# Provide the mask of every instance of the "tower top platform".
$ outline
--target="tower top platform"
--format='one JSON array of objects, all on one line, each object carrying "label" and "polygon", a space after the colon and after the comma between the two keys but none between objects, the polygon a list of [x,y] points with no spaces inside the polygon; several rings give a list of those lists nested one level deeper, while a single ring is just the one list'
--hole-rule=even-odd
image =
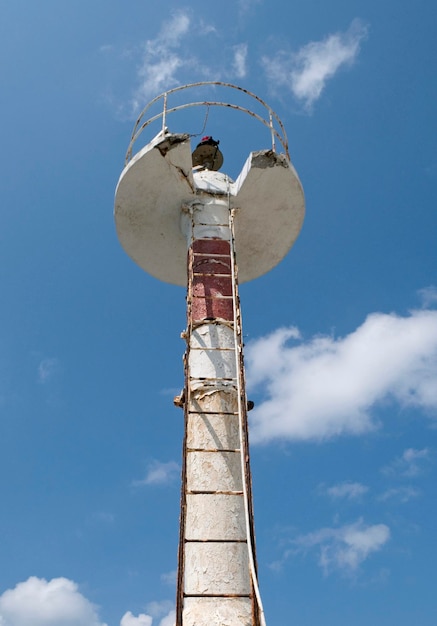
[{"label": "tower top platform", "polygon": [[[120,176],[115,195],[115,218],[118,236],[125,251],[144,270],[160,280],[182,286],[187,283],[186,270],[187,240],[181,228],[181,214],[184,207],[214,196],[227,199],[230,209],[234,209],[235,241],[240,283],[257,278],[276,266],[288,252],[300,232],[305,212],[303,190],[296,172],[289,159],[285,131],[279,119],[259,98],[240,88],[224,84],[250,95],[267,107],[269,114],[268,122],[242,106],[215,102],[192,103],[184,106],[207,105],[227,106],[251,114],[270,128],[272,139],[272,149],[251,152],[235,182],[223,173],[193,168],[190,135],[169,133],[165,125],[166,115],[173,110],[166,110],[167,94],[164,94],[163,129],[153,140],[132,157],[132,145],[143,129],[159,115],[141,124],[141,115],[137,122],[127,156],[127,163]],[[281,143],[285,154],[275,152],[275,138]],[[280,135],[273,127],[273,118],[279,121]]]},{"label": "tower top platform", "polygon": [[205,170],[193,174],[190,140],[187,135],[160,134],[134,157],[122,172],[115,195],[115,218],[119,239],[127,254],[143,269],[160,280],[179,285],[186,285],[186,266],[187,240],[181,229],[181,208],[207,194],[228,197],[230,208],[235,208],[235,240],[240,282],[246,282],[266,273],[281,261],[291,247],[300,231],[304,215],[304,198],[301,184],[293,167],[286,157],[270,150],[252,151],[235,183],[222,173]]}]

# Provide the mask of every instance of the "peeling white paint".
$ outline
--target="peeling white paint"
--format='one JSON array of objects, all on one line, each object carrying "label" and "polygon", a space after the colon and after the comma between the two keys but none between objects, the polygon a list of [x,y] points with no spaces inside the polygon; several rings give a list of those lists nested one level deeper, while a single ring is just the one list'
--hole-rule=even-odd
[{"label": "peeling white paint", "polygon": [[252,615],[252,603],[250,598],[186,598],[183,615],[183,622],[184,626],[253,626]]},{"label": "peeling white paint", "polygon": [[209,197],[201,201],[197,200],[189,204],[184,205],[181,215],[181,230],[187,239],[188,247],[193,240],[208,238],[217,238],[230,241],[229,216],[229,206],[228,201],[220,198],[213,198]]},{"label": "peeling white paint", "polygon": [[202,170],[200,171],[194,172],[193,176],[197,189],[204,191],[211,194],[227,194],[230,185],[233,185],[233,181],[225,174],[221,172],[208,170]]},{"label": "peeling white paint", "polygon": [[[188,139],[172,144],[172,135],[168,134],[162,141],[160,136],[138,153],[123,170],[117,187],[115,201],[115,216],[120,242],[131,258],[150,274],[164,281],[186,286],[185,260],[187,239],[180,226],[181,208],[209,193],[215,194],[215,202],[228,206],[228,176],[219,172],[203,171],[192,174],[191,146]],[[236,208],[235,231],[240,283],[253,279],[266,273],[283,259],[299,234],[305,212],[302,186],[294,169],[285,156],[266,150],[250,154],[237,181],[229,186],[231,208]],[[164,155],[160,150],[161,143],[167,147]]]},{"label": "peeling white paint", "polygon": [[208,494],[188,494],[187,499],[187,519],[185,536],[187,540],[217,541],[222,540],[232,541],[239,540],[245,540],[244,503],[242,495]]},{"label": "peeling white paint", "polygon": [[196,451],[187,453],[187,489],[190,491],[242,491],[241,461],[239,452],[232,452],[222,451],[216,452]]},{"label": "peeling white paint", "polygon": [[232,328],[223,324],[208,324],[206,323],[194,329],[191,334],[190,341],[190,345],[191,349],[204,348],[204,349],[211,348],[230,349],[234,349],[234,332]]},{"label": "peeling white paint", "polygon": [[190,351],[189,358],[189,369],[191,378],[197,378],[236,379],[237,374],[236,365],[235,351],[227,350],[210,350],[196,349]]},{"label": "peeling white paint", "polygon": [[[178,596],[178,625],[182,608],[182,626],[253,626],[253,603],[257,601],[261,623],[265,624],[251,545],[247,542],[253,533],[248,485],[243,477],[248,451],[241,448],[246,416],[241,404],[245,387],[237,375],[237,341],[230,323],[223,323],[207,324],[195,329],[189,338],[187,366],[186,411],[187,422],[186,479],[182,510],[184,536],[181,542],[183,585]],[[251,153],[235,184],[224,174],[204,170],[193,173],[189,136],[160,133],[151,143],[140,151],[123,170],[116,192],[115,215],[119,238],[127,253],[144,269],[161,280],[182,285],[186,284],[185,260],[188,248],[198,239],[218,239],[231,242],[230,215],[234,221],[235,245],[238,257],[240,282],[250,280],[267,272],[285,256],[300,231],[304,213],[303,191],[296,173],[286,157],[269,150]],[[239,321],[238,303],[232,307],[230,279],[210,277],[217,266],[217,274],[229,275],[229,256],[223,254],[207,264],[209,280],[196,277],[189,311],[196,322],[206,317]],[[227,250],[230,246],[207,243],[197,246],[197,250]],[[208,261],[208,253],[194,252],[196,261]],[[230,597],[189,597],[204,594]]]},{"label": "peeling white paint", "polygon": [[193,449],[216,450],[214,449],[236,450],[240,447],[238,416],[234,415],[206,414],[190,414],[188,418],[187,431],[187,447]]},{"label": "peeling white paint", "polygon": [[239,595],[250,594],[251,588],[249,575],[247,545],[243,543],[187,543],[185,555],[185,594],[234,594]]},{"label": "peeling white paint", "polygon": [[189,411],[192,412],[223,413],[232,413],[238,411],[238,401],[235,386],[222,384],[222,386],[216,385],[210,389],[206,388],[192,391],[190,396]]}]

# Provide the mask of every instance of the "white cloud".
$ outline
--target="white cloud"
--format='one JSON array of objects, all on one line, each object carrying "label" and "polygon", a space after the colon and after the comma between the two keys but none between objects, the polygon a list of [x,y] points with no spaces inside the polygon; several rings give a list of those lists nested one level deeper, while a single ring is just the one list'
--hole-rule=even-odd
[{"label": "white cloud", "polygon": [[[137,71],[138,85],[134,92],[131,104],[132,112],[136,115],[143,106],[152,98],[163,92],[181,84],[205,80],[219,80],[224,68],[222,60],[216,69],[205,64],[205,54],[195,54],[199,50],[209,48],[214,49],[211,36],[218,34],[213,24],[205,23],[201,18],[194,23],[187,12],[180,10],[163,23],[157,37],[146,41],[141,48],[141,58]],[[243,71],[245,62],[244,51],[240,46],[235,46],[235,52],[234,65],[236,70]],[[193,40],[199,45],[193,47]]]},{"label": "white cloud", "polygon": [[262,0],[238,0],[239,7],[241,13],[245,13],[257,5],[262,3],[264,1]]},{"label": "white cloud", "polygon": [[180,11],[163,24],[157,37],[152,40],[148,40],[144,43],[142,60],[138,72],[140,83],[134,95],[133,102],[133,109],[136,110],[153,96],[178,84],[176,72],[190,60],[177,52],[182,39],[188,34],[191,22],[187,13]]},{"label": "white cloud", "polygon": [[430,460],[430,452],[428,448],[420,449],[409,448],[404,451],[401,457],[397,458],[389,465],[383,468],[383,473],[387,475],[395,475],[408,478],[413,478],[424,472],[424,467]]},{"label": "white cloud", "polygon": [[406,467],[403,472],[404,475],[408,477],[412,477],[416,476],[422,472],[421,462],[429,460],[429,449],[425,448],[420,450],[410,448],[405,450],[402,457],[402,461],[405,463]]},{"label": "white cloud", "polygon": [[[97,607],[81,594],[76,583],[66,578],[56,578],[49,581],[35,577],[30,577],[27,581],[19,583],[15,587],[4,592],[0,597],[0,626],[108,626],[99,619]],[[152,626],[154,616],[158,618],[164,615],[160,621],[158,626],[175,626],[175,611],[171,602],[165,601],[152,603],[148,606],[151,616],[142,613],[135,617],[130,611],[126,612],[120,622],[120,626]]]},{"label": "white cloud", "polygon": [[159,626],[175,626],[175,610],[171,608],[174,604],[168,601],[164,601],[162,602],[153,602],[148,605],[147,609],[152,615],[140,614],[136,617],[129,611],[125,613],[120,622],[120,626],[151,626],[156,623],[154,618],[158,618],[164,614],[162,613],[168,613],[159,621]]},{"label": "white cloud", "polygon": [[281,87],[287,87],[307,110],[311,110],[312,106],[319,98],[328,80],[334,76],[342,66],[351,66],[358,55],[362,41],[367,37],[368,28],[359,20],[354,20],[346,32],[331,34],[321,41],[310,42],[301,48],[297,53],[291,54],[281,50],[272,58],[264,57],[262,61],[269,80],[275,90]]},{"label": "white cloud", "polygon": [[359,498],[363,495],[368,492],[368,487],[360,483],[354,482],[344,482],[332,486],[326,489],[326,494],[335,499],[346,498],[350,500]]},{"label": "white cloud", "polygon": [[418,489],[408,486],[406,487],[392,488],[387,490],[378,497],[378,500],[383,501],[393,500],[397,500],[401,502],[401,503],[405,503],[414,498],[416,498],[420,495],[420,491]]},{"label": "white cloud", "polygon": [[157,602],[152,602],[147,605],[147,611],[155,618],[163,617],[159,623],[159,626],[174,626],[175,622],[175,616],[174,603],[168,600]]},{"label": "white cloud", "polygon": [[175,626],[176,614],[175,610],[171,610],[160,622],[160,626]]},{"label": "white cloud", "polygon": [[[154,622],[153,617],[145,614],[139,614],[136,618],[129,610],[121,619],[120,626],[151,626]],[[174,626],[175,622],[175,610],[172,609],[167,615],[163,617],[159,623],[159,626]]]},{"label": "white cloud", "polygon": [[[130,110],[129,115],[137,115],[142,107],[152,98],[167,90],[186,83],[206,81],[219,81],[225,76],[227,81],[232,74],[238,78],[244,78],[247,73],[247,62],[248,48],[246,43],[223,45],[223,41],[215,26],[198,17],[194,18],[187,11],[181,10],[163,23],[157,36],[146,41],[134,55],[140,57],[136,73],[138,82],[129,105]],[[211,63],[204,60],[211,59]]]},{"label": "white cloud", "polygon": [[138,481],[134,481],[134,486],[149,485],[160,485],[169,483],[179,477],[180,473],[180,468],[179,464],[173,461],[165,462],[154,460],[149,465],[145,478]]},{"label": "white cloud", "polygon": [[152,617],[144,614],[140,614],[136,617],[129,611],[121,618],[120,626],[152,626]]},{"label": "white cloud", "polygon": [[161,576],[161,580],[166,584],[174,586],[176,583],[177,570],[172,570],[172,571],[165,573],[164,572]]},{"label": "white cloud", "polygon": [[39,383],[44,384],[50,381],[53,377],[59,370],[59,360],[53,356],[49,358],[45,358],[39,363],[38,368],[38,379]]},{"label": "white cloud", "polygon": [[0,597],[0,626],[107,626],[99,620],[96,607],[87,600],[78,590],[77,584],[65,578],[57,578],[49,581],[35,577],[30,577],[27,581],[17,584],[15,588],[5,591]]},{"label": "white cloud", "polygon": [[93,523],[100,524],[107,524],[105,525],[113,524],[115,520],[115,518],[114,514],[108,512],[102,511],[97,511],[92,514],[90,519]]},{"label": "white cloud", "polygon": [[173,610],[174,603],[169,600],[165,600],[161,601],[155,601],[148,603],[146,608],[149,613],[155,618],[161,617],[165,614],[167,614]]},{"label": "white cloud", "polygon": [[217,34],[218,31],[214,25],[208,22],[207,22],[202,18],[200,18],[199,23],[199,31],[202,35]]},{"label": "white cloud", "polygon": [[329,574],[336,570],[349,574],[355,572],[364,561],[373,553],[382,549],[390,537],[390,528],[384,524],[366,525],[361,519],[354,523],[337,528],[323,528],[317,531],[300,536],[293,540],[294,549],[286,553],[286,558],[297,552],[306,552],[313,549],[317,550],[319,563],[325,574]]},{"label": "white cloud", "polygon": [[246,62],[247,58],[248,48],[247,44],[240,44],[235,46],[234,45],[234,50],[233,69],[236,77],[241,78],[245,78],[247,71],[246,66]]},{"label": "white cloud", "polygon": [[[306,342],[302,340],[296,328],[278,329],[268,336],[251,342],[246,349],[248,390],[266,394],[267,398],[251,414],[251,440],[259,443],[277,439],[320,440],[343,434],[356,435],[367,432],[378,426],[373,410],[381,401],[394,400],[402,407],[413,407],[435,413],[437,406],[437,311],[415,311],[408,317],[377,313],[369,315],[363,324],[346,337],[316,336]],[[294,340],[294,345],[286,345],[289,340]]]},{"label": "white cloud", "polygon": [[431,308],[433,305],[437,305],[437,287],[433,286],[430,286],[419,290],[418,293],[422,301],[422,306],[425,308]]}]

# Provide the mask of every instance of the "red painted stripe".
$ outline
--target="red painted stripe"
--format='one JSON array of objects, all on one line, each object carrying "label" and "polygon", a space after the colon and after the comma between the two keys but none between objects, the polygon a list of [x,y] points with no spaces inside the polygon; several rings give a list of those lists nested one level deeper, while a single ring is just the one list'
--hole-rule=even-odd
[{"label": "red painted stripe", "polygon": [[234,318],[233,313],[233,303],[232,298],[225,299],[223,298],[214,298],[194,297],[192,300],[192,306],[191,313],[193,322],[198,322],[207,319],[221,318],[227,321],[233,321]]},{"label": "red painted stripe", "polygon": [[193,252],[197,253],[210,254],[219,254],[230,255],[230,242],[220,239],[200,239],[193,242],[192,247]]},{"label": "red painted stripe", "polygon": [[221,257],[216,257],[212,256],[210,257],[203,255],[202,256],[194,255],[193,264],[193,272],[200,274],[231,274],[231,261],[230,257],[223,256]]},{"label": "red painted stripe", "polygon": [[233,311],[230,244],[226,241],[218,239],[203,239],[193,242],[191,249],[192,267],[189,273],[191,284],[188,289],[192,296],[191,307],[192,322],[197,322],[202,320],[220,318],[232,322],[234,318]]},{"label": "red painted stripe", "polygon": [[232,296],[232,283],[231,276],[199,275],[193,277],[192,290],[193,296],[201,297],[202,296],[208,297],[225,296]]}]

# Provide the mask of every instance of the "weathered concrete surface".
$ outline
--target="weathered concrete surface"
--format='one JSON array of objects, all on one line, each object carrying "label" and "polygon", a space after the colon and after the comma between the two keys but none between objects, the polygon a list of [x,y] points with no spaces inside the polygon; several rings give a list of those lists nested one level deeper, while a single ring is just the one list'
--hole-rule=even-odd
[{"label": "weathered concrete surface", "polygon": [[[199,199],[184,209],[183,229],[187,236],[188,256],[188,349],[186,355],[186,440],[182,505],[182,517],[178,587],[177,626],[197,626],[202,623],[209,626],[237,625],[254,626],[254,601],[251,576],[247,526],[252,524],[245,489],[246,465],[242,455],[240,419],[245,423],[246,414],[238,415],[240,386],[239,338],[232,325],[235,310],[238,318],[238,301],[234,301],[235,289],[231,273],[232,261],[228,227],[224,223],[229,216],[228,198],[209,200],[200,194]],[[247,595],[250,603],[222,605],[224,600]],[[202,596],[207,596],[216,603],[201,604]]]},{"label": "weathered concrete surface", "polygon": [[284,155],[279,155],[270,150],[251,152],[232,189],[232,205],[241,209],[236,211],[235,224],[235,234],[240,283],[253,279],[267,272],[284,258],[296,239],[302,227],[305,211],[303,190],[295,169]]},{"label": "weathered concrete surface", "polygon": [[191,397],[190,403],[188,409],[191,412],[218,413],[232,413],[238,411],[238,402],[237,393],[234,387],[230,387],[228,391],[215,389],[207,392],[200,391]]},{"label": "weathered concrete surface", "polygon": [[183,622],[184,626],[253,626],[252,617],[252,603],[250,598],[186,598],[183,616]]},{"label": "weathered concrete surface", "polygon": [[[186,240],[180,228],[180,216],[182,204],[192,199],[194,187],[189,136],[183,141],[169,145],[168,140],[159,135],[138,153],[124,169],[118,182],[115,199],[115,217],[118,236],[123,247],[129,256],[146,271],[156,277],[167,282],[181,284],[186,284],[185,260],[186,256]],[[158,149],[161,142],[164,148],[165,155]]]},{"label": "weathered concrete surface", "polygon": [[211,452],[198,451],[187,453],[187,489],[190,491],[242,491],[241,459],[239,452]]},{"label": "weathered concrete surface", "polygon": [[237,415],[203,414],[190,414],[188,418],[187,433],[187,445],[188,449],[197,449],[212,450],[216,449],[235,450],[239,449],[240,444],[239,439],[239,424]]},{"label": "weathered concrete surface", "polygon": [[187,540],[245,540],[246,536],[245,525],[244,503],[242,495],[204,494],[187,494],[187,520],[185,536]]},{"label": "weathered concrete surface", "polygon": [[247,545],[243,543],[187,543],[185,547],[185,593],[189,595],[205,594],[218,595],[229,594],[241,595],[250,594],[251,590],[248,563]]}]

